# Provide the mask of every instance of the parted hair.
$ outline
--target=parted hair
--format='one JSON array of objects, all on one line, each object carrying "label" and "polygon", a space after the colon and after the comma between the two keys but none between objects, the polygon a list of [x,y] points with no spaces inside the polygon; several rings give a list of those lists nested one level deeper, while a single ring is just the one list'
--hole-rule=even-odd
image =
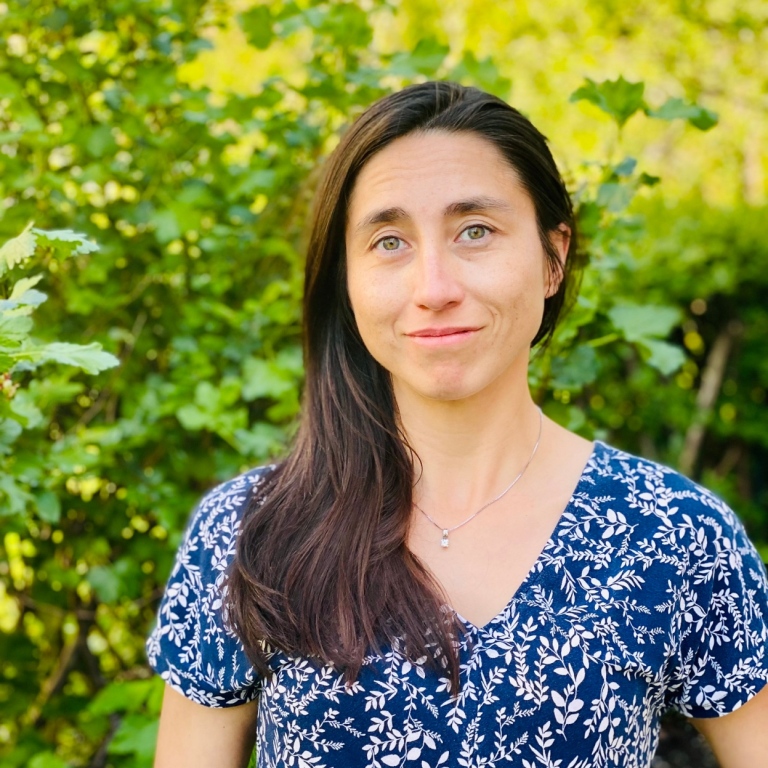
[{"label": "parted hair", "polygon": [[[408,87],[374,102],[351,126],[327,161],[315,198],[307,251],[303,308],[305,381],[300,422],[294,444],[252,496],[243,517],[235,558],[228,575],[225,599],[229,622],[242,640],[247,655],[262,676],[271,674],[269,648],[333,665],[351,681],[357,678],[366,653],[394,645],[411,660],[421,659],[447,676],[454,694],[459,691],[458,639],[464,628],[454,613],[446,608],[444,596],[431,574],[406,545],[412,510],[414,456],[398,426],[396,406],[389,373],[369,354],[357,329],[346,287],[345,233],[349,201],[360,169],[377,153],[400,137],[416,132],[471,133],[489,141],[502,153],[533,201],[542,245],[558,290],[545,300],[541,324],[531,346],[549,339],[565,302],[577,241],[571,200],[543,135],[521,113],[494,95],[450,82],[429,82]],[[564,224],[572,231],[566,260],[562,263],[549,235]]]}]

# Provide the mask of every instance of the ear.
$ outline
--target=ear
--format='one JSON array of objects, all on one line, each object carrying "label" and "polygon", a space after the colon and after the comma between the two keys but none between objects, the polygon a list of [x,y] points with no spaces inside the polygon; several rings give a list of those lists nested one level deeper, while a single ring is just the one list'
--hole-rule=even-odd
[{"label": "ear", "polygon": [[571,238],[571,229],[566,223],[561,223],[557,228],[549,232],[550,241],[558,255],[560,264],[559,268],[554,269],[548,265],[547,271],[548,279],[548,283],[545,297],[549,298],[555,294],[559,288],[564,272],[563,272],[569,249]]}]

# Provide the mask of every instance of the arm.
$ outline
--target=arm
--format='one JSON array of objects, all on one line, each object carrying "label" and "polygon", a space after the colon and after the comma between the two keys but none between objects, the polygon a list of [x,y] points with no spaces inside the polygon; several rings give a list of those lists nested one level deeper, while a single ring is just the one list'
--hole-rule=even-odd
[{"label": "arm", "polygon": [[231,768],[246,768],[255,743],[258,700],[228,708],[209,708],[193,702],[166,685],[161,714],[154,768]]},{"label": "arm", "polygon": [[730,714],[718,717],[690,720],[705,737],[711,746],[722,768],[764,768],[768,766],[768,685],[748,702]]}]

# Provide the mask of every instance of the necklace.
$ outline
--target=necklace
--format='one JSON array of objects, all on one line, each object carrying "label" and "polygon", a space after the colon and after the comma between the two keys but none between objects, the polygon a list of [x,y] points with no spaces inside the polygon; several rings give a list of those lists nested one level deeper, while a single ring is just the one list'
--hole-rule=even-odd
[{"label": "necklace", "polygon": [[538,449],[541,437],[543,421],[542,409],[538,408],[540,420],[539,421],[539,429],[537,439],[530,456],[520,472],[506,488],[496,497],[481,507],[470,516],[462,522],[450,528],[445,528],[438,524],[430,515],[414,502],[414,506],[437,528],[442,531],[442,535],[440,543],[443,548],[449,547],[449,534],[467,524],[483,511],[490,506],[497,502],[509,492],[521,478],[532,461]]}]

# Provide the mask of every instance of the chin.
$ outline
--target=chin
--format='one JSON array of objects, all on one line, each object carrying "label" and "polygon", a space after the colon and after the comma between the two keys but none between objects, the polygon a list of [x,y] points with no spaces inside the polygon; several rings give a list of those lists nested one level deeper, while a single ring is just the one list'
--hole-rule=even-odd
[{"label": "chin", "polygon": [[414,393],[426,399],[438,401],[460,401],[471,397],[483,389],[482,387],[472,386],[467,382],[456,382],[443,381],[413,386],[409,387]]}]

